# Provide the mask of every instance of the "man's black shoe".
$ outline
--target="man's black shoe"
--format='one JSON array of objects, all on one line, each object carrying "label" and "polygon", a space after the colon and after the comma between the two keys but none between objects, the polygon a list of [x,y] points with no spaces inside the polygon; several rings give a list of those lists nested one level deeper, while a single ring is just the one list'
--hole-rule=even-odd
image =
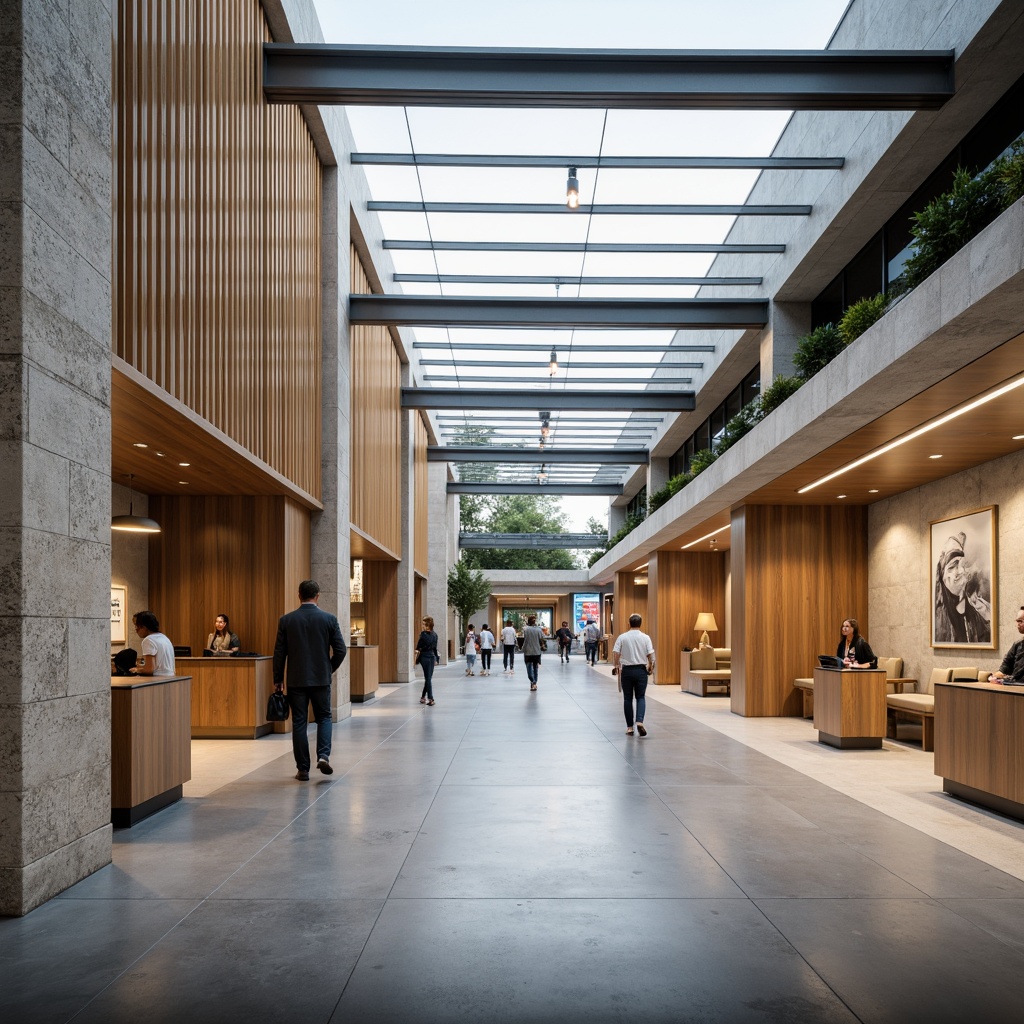
[{"label": "man's black shoe", "polygon": [[325,775],[329,775],[333,774],[333,769],[329,762],[329,759],[325,757],[318,758],[317,769]]}]

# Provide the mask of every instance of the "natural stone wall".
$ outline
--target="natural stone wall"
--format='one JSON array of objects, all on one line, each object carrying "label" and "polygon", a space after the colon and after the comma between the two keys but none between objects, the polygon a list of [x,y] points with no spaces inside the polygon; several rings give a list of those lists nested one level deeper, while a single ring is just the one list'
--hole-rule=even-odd
[{"label": "natural stone wall", "polygon": [[[973,666],[996,669],[1007,648],[1019,638],[1014,619],[1024,600],[1024,567],[1019,556],[1024,538],[1024,492],[1020,487],[1024,452],[998,459],[872,505],[869,510],[869,641],[877,655],[904,657],[904,676],[917,678],[923,690],[933,667]],[[929,553],[930,522],[964,514],[989,505],[997,505],[997,648],[993,650],[931,649],[930,638],[934,570]]]},{"label": "natural stone wall", "polygon": [[0,914],[24,913],[111,860],[109,672],[110,494],[111,180],[110,129],[111,10],[104,0],[76,0],[76,4],[25,0],[5,5],[0,37],[0,239],[0,630]]}]

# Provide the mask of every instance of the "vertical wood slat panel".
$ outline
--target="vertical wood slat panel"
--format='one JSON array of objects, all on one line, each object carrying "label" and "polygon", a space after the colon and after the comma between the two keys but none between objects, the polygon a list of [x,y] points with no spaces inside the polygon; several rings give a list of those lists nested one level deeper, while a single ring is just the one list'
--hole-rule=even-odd
[{"label": "vertical wood slat panel", "polygon": [[265,654],[272,653],[279,616],[297,605],[297,582],[309,576],[310,514],[284,497],[220,496],[175,497],[152,496],[149,510],[162,523],[162,533],[150,539],[150,603],[172,643],[192,646],[194,654],[202,650],[217,613],[228,613],[233,630],[239,634],[243,649]]},{"label": "vertical wood slat panel", "polygon": [[199,5],[183,0],[119,0],[115,52],[115,318],[114,351],[150,379],[303,489],[319,497],[321,300],[320,295],[321,171],[306,125],[295,107],[266,105],[260,90],[260,44],[270,38],[262,11],[252,0],[215,0]]},{"label": "vertical wood slat panel", "polygon": [[660,551],[651,556],[648,568],[648,621],[655,646],[658,666],[657,679],[660,684],[680,684],[680,653],[683,647],[694,647],[700,638],[693,628],[699,613],[706,610],[714,613],[720,631],[709,638],[714,646],[725,646],[725,562],[721,553],[699,552],[668,552]]},{"label": "vertical wood slat panel", "polygon": [[366,560],[364,564],[365,618],[367,644],[378,646],[378,669],[380,682],[398,682],[397,644],[414,645],[415,638],[396,637],[394,631],[398,616],[398,563],[379,560]]},{"label": "vertical wood slat panel", "polygon": [[614,613],[613,632],[617,635],[629,629],[628,616],[635,612],[642,616],[644,623],[643,628],[645,632],[651,633],[651,625],[648,614],[648,586],[640,587],[634,583],[636,573],[632,571],[616,573],[614,584]]},{"label": "vertical wood slat panel", "polygon": [[413,566],[415,571],[424,577],[428,576],[428,556],[429,534],[428,505],[428,472],[427,453],[428,437],[426,427],[419,413],[413,415],[414,429],[413,507],[414,523],[414,555]]},{"label": "vertical wood slat panel", "polygon": [[732,620],[732,711],[747,716],[800,716],[803,702],[792,684],[795,678],[810,675],[817,654],[835,650],[843,617],[858,617],[863,634],[870,640],[867,594],[867,510],[861,507],[802,506],[744,506],[733,513],[732,544],[733,597]]},{"label": "vertical wood slat panel", "polygon": [[[354,526],[390,551],[402,556],[401,503],[402,446],[401,439],[401,364],[389,332],[382,326],[354,326],[351,331],[351,521]],[[353,246],[351,253],[351,292],[369,293],[370,284]]]}]

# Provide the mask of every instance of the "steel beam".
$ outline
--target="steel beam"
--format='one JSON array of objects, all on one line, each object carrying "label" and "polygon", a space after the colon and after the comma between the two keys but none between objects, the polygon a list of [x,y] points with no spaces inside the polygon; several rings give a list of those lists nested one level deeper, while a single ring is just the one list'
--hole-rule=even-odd
[{"label": "steel beam", "polygon": [[768,321],[768,301],[764,299],[651,299],[479,297],[451,297],[406,295],[354,294],[349,296],[349,321],[354,325],[603,329],[743,329],[764,327]]},{"label": "steel beam", "polygon": [[[508,344],[484,342],[417,341],[412,343],[413,349],[428,349],[493,351],[508,352]],[[714,345],[677,345],[649,344],[641,342],[630,341],[627,349],[631,352],[647,352],[712,353],[717,350]],[[575,340],[570,347],[563,345],[563,350],[576,354],[581,352],[613,354],[622,351],[622,347],[596,344],[582,344]],[[550,352],[551,343],[516,343],[516,351],[539,351]]]},{"label": "steel beam", "polygon": [[394,282],[427,283],[509,284],[520,285],[560,285],[573,286],[596,285],[660,286],[756,286],[762,283],[762,277],[715,277],[699,276],[677,277],[601,276],[530,275],[420,274],[393,273]]},{"label": "steel beam", "polygon": [[691,391],[618,391],[523,390],[414,388],[402,387],[402,409],[475,409],[492,410],[496,407],[506,409],[664,412],[693,411],[695,407],[695,393]]},{"label": "steel beam", "polygon": [[[570,360],[570,353],[567,347],[564,351],[558,354],[558,379],[562,381],[564,372],[585,369],[604,369],[621,368],[644,369],[703,369],[704,362],[641,362],[619,357],[599,362],[577,362],[574,358]],[[457,358],[447,359],[423,359],[418,362],[420,366],[468,367],[472,368],[503,367],[517,367],[523,369],[541,369],[549,371],[550,361],[531,361],[520,359],[473,360]]]},{"label": "steel beam", "polygon": [[447,494],[544,494],[554,496],[614,496],[623,494],[623,484],[570,484],[566,483],[528,484],[515,484],[456,482],[447,482]]},{"label": "steel beam", "polygon": [[606,546],[608,541],[607,535],[521,533],[517,534],[465,533],[459,533],[459,548],[470,549],[498,548],[503,549],[577,549],[598,548]]},{"label": "steel beam", "polygon": [[365,165],[405,166],[546,168],[550,167],[588,169],[770,169],[789,170],[818,169],[842,169],[845,157],[710,156],[575,156],[456,154],[351,153],[351,163]]},{"label": "steel beam", "polygon": [[[556,379],[546,376],[524,377],[516,380],[520,384],[532,381],[540,382],[557,380],[560,384],[566,382],[589,385],[618,385],[631,382],[621,377],[577,377],[569,378],[565,376]],[[422,381],[453,382],[469,385],[491,383],[493,376],[472,376],[452,374],[427,374],[422,375]],[[671,377],[667,376],[638,379],[631,381],[637,384],[660,383],[676,385],[692,383],[692,377]]]},{"label": "steel beam", "polygon": [[438,446],[428,445],[427,449],[427,462],[474,463],[533,463],[560,464],[645,465],[649,463],[649,451],[645,448],[624,449],[570,448],[546,449],[542,452],[527,448],[491,445],[471,446]]},{"label": "steel beam", "polygon": [[369,211],[385,212],[446,213],[581,216],[585,215],[674,216],[807,216],[813,211],[810,204],[580,204],[576,210],[569,210],[564,203],[437,202],[369,200],[366,205]]},{"label": "steel beam", "polygon": [[666,243],[662,242],[642,243],[619,242],[613,243],[531,241],[497,241],[475,240],[450,241],[438,240],[384,240],[382,244],[384,249],[406,250],[532,252],[647,253],[696,253],[700,254],[723,253],[737,254],[754,253],[783,253],[787,247],[782,243]]},{"label": "steel beam", "polygon": [[940,108],[954,93],[954,51],[715,51],[389,47],[301,43],[264,43],[263,89],[267,101],[299,104],[650,109],[907,110]]}]

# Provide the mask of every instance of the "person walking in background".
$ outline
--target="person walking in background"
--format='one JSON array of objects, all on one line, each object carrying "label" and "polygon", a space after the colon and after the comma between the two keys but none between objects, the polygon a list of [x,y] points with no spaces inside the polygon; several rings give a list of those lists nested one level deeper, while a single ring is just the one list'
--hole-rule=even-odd
[{"label": "person walking in background", "polygon": [[588,664],[595,667],[597,662],[599,644],[602,634],[601,629],[597,624],[593,618],[589,619],[584,631],[585,651]]},{"label": "person walking in background", "polygon": [[490,672],[492,652],[496,642],[493,634],[489,629],[488,623],[484,623],[479,638],[481,665],[481,676],[489,676]]},{"label": "person walking in background", "polygon": [[424,684],[419,703],[433,706],[435,702],[432,690],[432,677],[434,668],[439,660],[437,648],[438,638],[434,628],[434,618],[427,616],[422,621],[423,628],[419,635],[415,650],[414,661],[419,664],[423,671],[424,677]]},{"label": "person walking in background", "polygon": [[567,621],[563,621],[560,627],[554,635],[557,639],[560,657],[560,662],[564,662],[568,663],[570,650],[573,639],[573,633],[569,630]]},{"label": "person walking in background", "polygon": [[527,620],[527,625],[524,629],[522,650],[531,691],[536,691],[544,641],[543,630],[536,625],[536,615],[530,615]]},{"label": "person walking in background", "polygon": [[503,648],[503,662],[504,674],[509,675],[514,674],[514,661],[516,646],[516,632],[511,619],[507,619],[501,633],[501,637]]},{"label": "person walking in background", "polygon": [[634,735],[634,698],[636,729],[642,737],[648,735],[644,723],[646,706],[645,695],[649,676],[654,672],[655,652],[650,636],[641,631],[642,617],[634,613],[629,618],[630,629],[615,639],[613,650],[614,673],[619,677],[619,688],[622,693],[627,735]]},{"label": "person walking in background", "polygon": [[303,580],[298,587],[299,608],[280,617],[273,657],[273,675],[276,691],[283,690],[287,665],[287,696],[292,718],[292,741],[298,781],[309,781],[310,755],[307,734],[308,710],[311,703],[317,728],[317,769],[325,775],[334,774],[330,761],[333,725],[330,700],[332,675],[345,659],[347,651],[337,617],[319,609],[320,586],[313,580]]},{"label": "person walking in background", "polygon": [[466,662],[466,676],[475,676],[475,670],[476,658],[478,650],[478,641],[474,626],[471,622],[467,628],[464,646]]}]

